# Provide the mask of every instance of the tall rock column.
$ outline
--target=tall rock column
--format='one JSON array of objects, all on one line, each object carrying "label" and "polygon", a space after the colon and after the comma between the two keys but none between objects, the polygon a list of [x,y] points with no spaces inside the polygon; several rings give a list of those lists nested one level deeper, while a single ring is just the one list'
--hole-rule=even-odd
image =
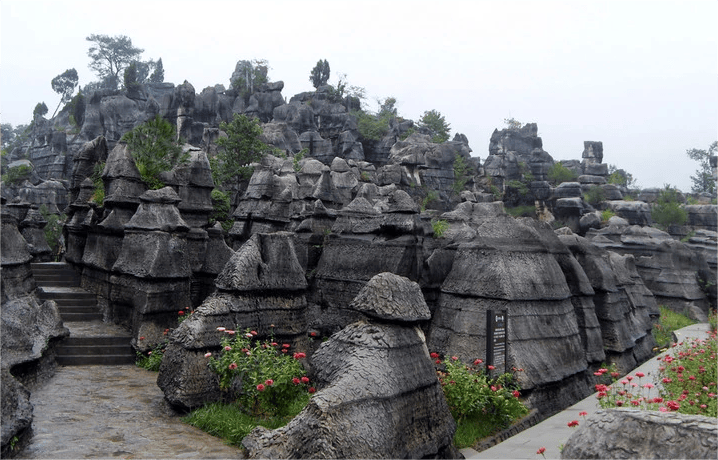
[{"label": "tall rock column", "polygon": [[[134,337],[133,344],[141,350],[162,342],[165,329],[176,326],[179,310],[188,313],[191,306],[190,295],[190,280],[191,274],[186,236],[189,228],[181,217],[177,208],[180,198],[170,186],[159,190],[150,190],[141,195],[138,210],[124,226],[124,235],[120,253],[112,268],[109,313],[111,319],[130,328]],[[140,342],[141,336],[146,338]]]}]

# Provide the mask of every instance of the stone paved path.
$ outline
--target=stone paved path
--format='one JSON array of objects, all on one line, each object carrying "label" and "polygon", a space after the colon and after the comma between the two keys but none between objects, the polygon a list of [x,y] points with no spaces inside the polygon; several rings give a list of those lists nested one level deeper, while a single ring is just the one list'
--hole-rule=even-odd
[{"label": "stone paved path", "polygon": [[33,435],[28,444],[15,458],[42,458],[65,459],[96,458],[195,458],[209,459],[242,458],[242,452],[237,448],[225,445],[222,441],[182,422],[179,416],[171,410],[165,401],[162,392],[156,384],[157,374],[131,365],[85,366],[59,367],[53,378],[32,392],[31,401],[34,407]]}]

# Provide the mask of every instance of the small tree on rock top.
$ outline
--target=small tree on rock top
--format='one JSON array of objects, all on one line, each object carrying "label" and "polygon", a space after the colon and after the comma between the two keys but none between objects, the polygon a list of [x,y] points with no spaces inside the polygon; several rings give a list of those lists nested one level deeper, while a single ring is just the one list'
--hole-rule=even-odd
[{"label": "small tree on rock top", "polygon": [[309,78],[314,88],[318,88],[321,86],[326,85],[330,77],[330,67],[328,62],[325,58],[324,60],[319,60],[316,65],[312,70]]},{"label": "small tree on rock top", "polygon": [[220,123],[220,129],[226,133],[226,137],[222,136],[216,141],[220,148],[216,157],[212,162],[212,173],[217,186],[235,177],[239,181],[251,177],[253,170],[251,163],[260,161],[269,151],[269,147],[259,139],[263,131],[256,119],[250,118],[243,114],[234,114],[233,120],[229,123],[224,122]]},{"label": "small tree on rock top", "polygon": [[78,75],[76,69],[72,68],[65,71],[51,80],[51,86],[53,90],[61,96],[61,99],[53,114],[53,118],[62,104],[65,104],[71,100],[74,91],[78,84]]},{"label": "small tree on rock top", "polygon": [[441,113],[433,109],[429,111],[425,111],[418,123],[420,128],[428,129],[432,134],[432,142],[439,143],[445,142],[449,139],[450,125]]}]

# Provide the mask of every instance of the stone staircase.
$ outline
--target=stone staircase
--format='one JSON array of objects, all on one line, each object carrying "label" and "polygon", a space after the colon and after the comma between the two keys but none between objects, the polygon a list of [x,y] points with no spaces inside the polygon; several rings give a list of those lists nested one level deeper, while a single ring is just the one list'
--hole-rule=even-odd
[{"label": "stone staircase", "polygon": [[127,332],[116,326],[104,323],[96,301],[96,296],[81,287],[79,275],[68,265],[62,262],[53,262],[49,263],[32,263],[31,267],[38,287],[38,294],[41,300],[55,300],[64,324],[70,331],[70,336],[62,341],[56,349],[56,360],[59,365],[82,365],[101,364],[105,365],[130,364],[135,362],[136,356],[130,344],[131,338]]}]

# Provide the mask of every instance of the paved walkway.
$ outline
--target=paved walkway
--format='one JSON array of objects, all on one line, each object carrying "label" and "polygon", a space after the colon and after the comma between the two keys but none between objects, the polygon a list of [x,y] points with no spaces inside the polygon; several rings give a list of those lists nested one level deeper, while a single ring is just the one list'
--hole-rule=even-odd
[{"label": "paved walkway", "polygon": [[[169,459],[184,458],[215,459],[242,458],[242,452],[237,448],[226,445],[219,439],[181,421],[180,416],[169,407],[160,388],[156,384],[158,374],[132,365],[93,365],[89,366],[59,366],[53,378],[31,391],[31,402],[34,407],[33,432],[28,444],[15,458],[77,459],[84,458],[136,458]],[[98,321],[65,323],[73,337],[82,337],[96,335],[127,335],[126,331],[114,325]]]},{"label": "paved walkway", "polygon": [[[560,448],[573,433],[576,428],[570,428],[567,424],[575,419],[580,422],[584,419],[578,415],[583,411],[588,412],[588,416],[600,408],[596,395],[592,395],[559,413],[489,449],[479,452],[469,448],[460,450],[466,458],[501,459],[543,459],[541,455],[536,453],[541,446],[546,448],[544,455],[546,459],[560,459]],[[653,381],[654,383],[658,380],[659,370],[659,361],[654,357],[633,370],[630,374],[640,371],[647,375],[643,378],[644,382]],[[679,342],[683,339],[697,337],[708,338],[708,324],[703,323],[686,327],[676,332]],[[659,355],[663,356],[671,350]]]}]

